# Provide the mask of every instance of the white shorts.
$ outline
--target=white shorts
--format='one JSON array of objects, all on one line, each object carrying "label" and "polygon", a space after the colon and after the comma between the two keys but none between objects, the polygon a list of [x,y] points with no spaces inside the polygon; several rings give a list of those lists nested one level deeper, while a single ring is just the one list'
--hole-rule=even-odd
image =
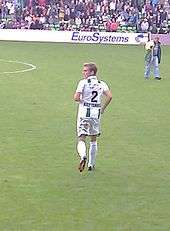
[{"label": "white shorts", "polygon": [[86,135],[88,136],[95,135],[99,136],[100,134],[100,120],[96,118],[79,118],[77,122],[77,131],[78,137],[82,135]]}]

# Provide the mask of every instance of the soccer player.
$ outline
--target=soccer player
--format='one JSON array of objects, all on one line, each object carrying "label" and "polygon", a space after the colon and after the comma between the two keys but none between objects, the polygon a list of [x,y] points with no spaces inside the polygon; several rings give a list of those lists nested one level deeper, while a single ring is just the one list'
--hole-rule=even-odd
[{"label": "soccer player", "polygon": [[106,83],[102,81],[97,79],[96,75],[97,71],[97,67],[95,63],[84,63],[82,72],[83,76],[83,79],[79,81],[76,91],[74,95],[74,100],[79,103],[77,119],[77,133],[78,137],[77,150],[80,157],[79,170],[81,173],[84,169],[86,164],[87,158],[87,150],[85,140],[86,142],[86,136],[90,136],[90,146],[88,156],[88,170],[90,171],[95,168],[95,163],[97,148],[97,138],[100,134],[100,116],[104,113],[105,109],[108,105],[112,99],[112,94],[108,87]]}]

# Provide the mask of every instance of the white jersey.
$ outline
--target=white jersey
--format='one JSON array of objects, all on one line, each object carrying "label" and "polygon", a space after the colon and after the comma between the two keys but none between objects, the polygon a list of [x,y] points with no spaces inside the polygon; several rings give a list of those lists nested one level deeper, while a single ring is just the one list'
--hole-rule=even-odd
[{"label": "white jersey", "polygon": [[81,93],[81,100],[79,104],[78,117],[79,118],[94,118],[99,119],[100,116],[101,102],[103,94],[105,91],[109,90],[109,89],[106,83],[102,81],[99,81],[96,76],[90,76],[86,79],[82,79],[78,84],[76,91],[77,92]]}]

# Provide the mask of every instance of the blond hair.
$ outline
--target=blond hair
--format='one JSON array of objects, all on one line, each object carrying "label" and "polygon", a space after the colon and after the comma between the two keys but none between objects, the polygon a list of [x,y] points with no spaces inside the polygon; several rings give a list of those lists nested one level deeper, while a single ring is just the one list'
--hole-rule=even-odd
[{"label": "blond hair", "polygon": [[96,64],[91,62],[92,63],[84,63],[84,66],[88,67],[91,73],[92,72],[93,72],[95,76],[97,72],[97,68]]}]

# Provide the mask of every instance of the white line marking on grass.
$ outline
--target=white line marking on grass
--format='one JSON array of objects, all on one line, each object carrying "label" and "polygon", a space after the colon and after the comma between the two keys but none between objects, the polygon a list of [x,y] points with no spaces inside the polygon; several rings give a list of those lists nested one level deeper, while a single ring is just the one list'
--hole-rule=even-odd
[{"label": "white line marking on grass", "polygon": [[0,73],[1,74],[9,74],[13,73],[11,74],[20,73],[31,71],[36,69],[36,66],[32,64],[19,61],[6,60],[0,59],[0,63],[1,61],[4,62],[13,63],[17,63],[22,64],[26,66],[28,66],[30,67],[22,70],[11,71],[1,72]]}]

